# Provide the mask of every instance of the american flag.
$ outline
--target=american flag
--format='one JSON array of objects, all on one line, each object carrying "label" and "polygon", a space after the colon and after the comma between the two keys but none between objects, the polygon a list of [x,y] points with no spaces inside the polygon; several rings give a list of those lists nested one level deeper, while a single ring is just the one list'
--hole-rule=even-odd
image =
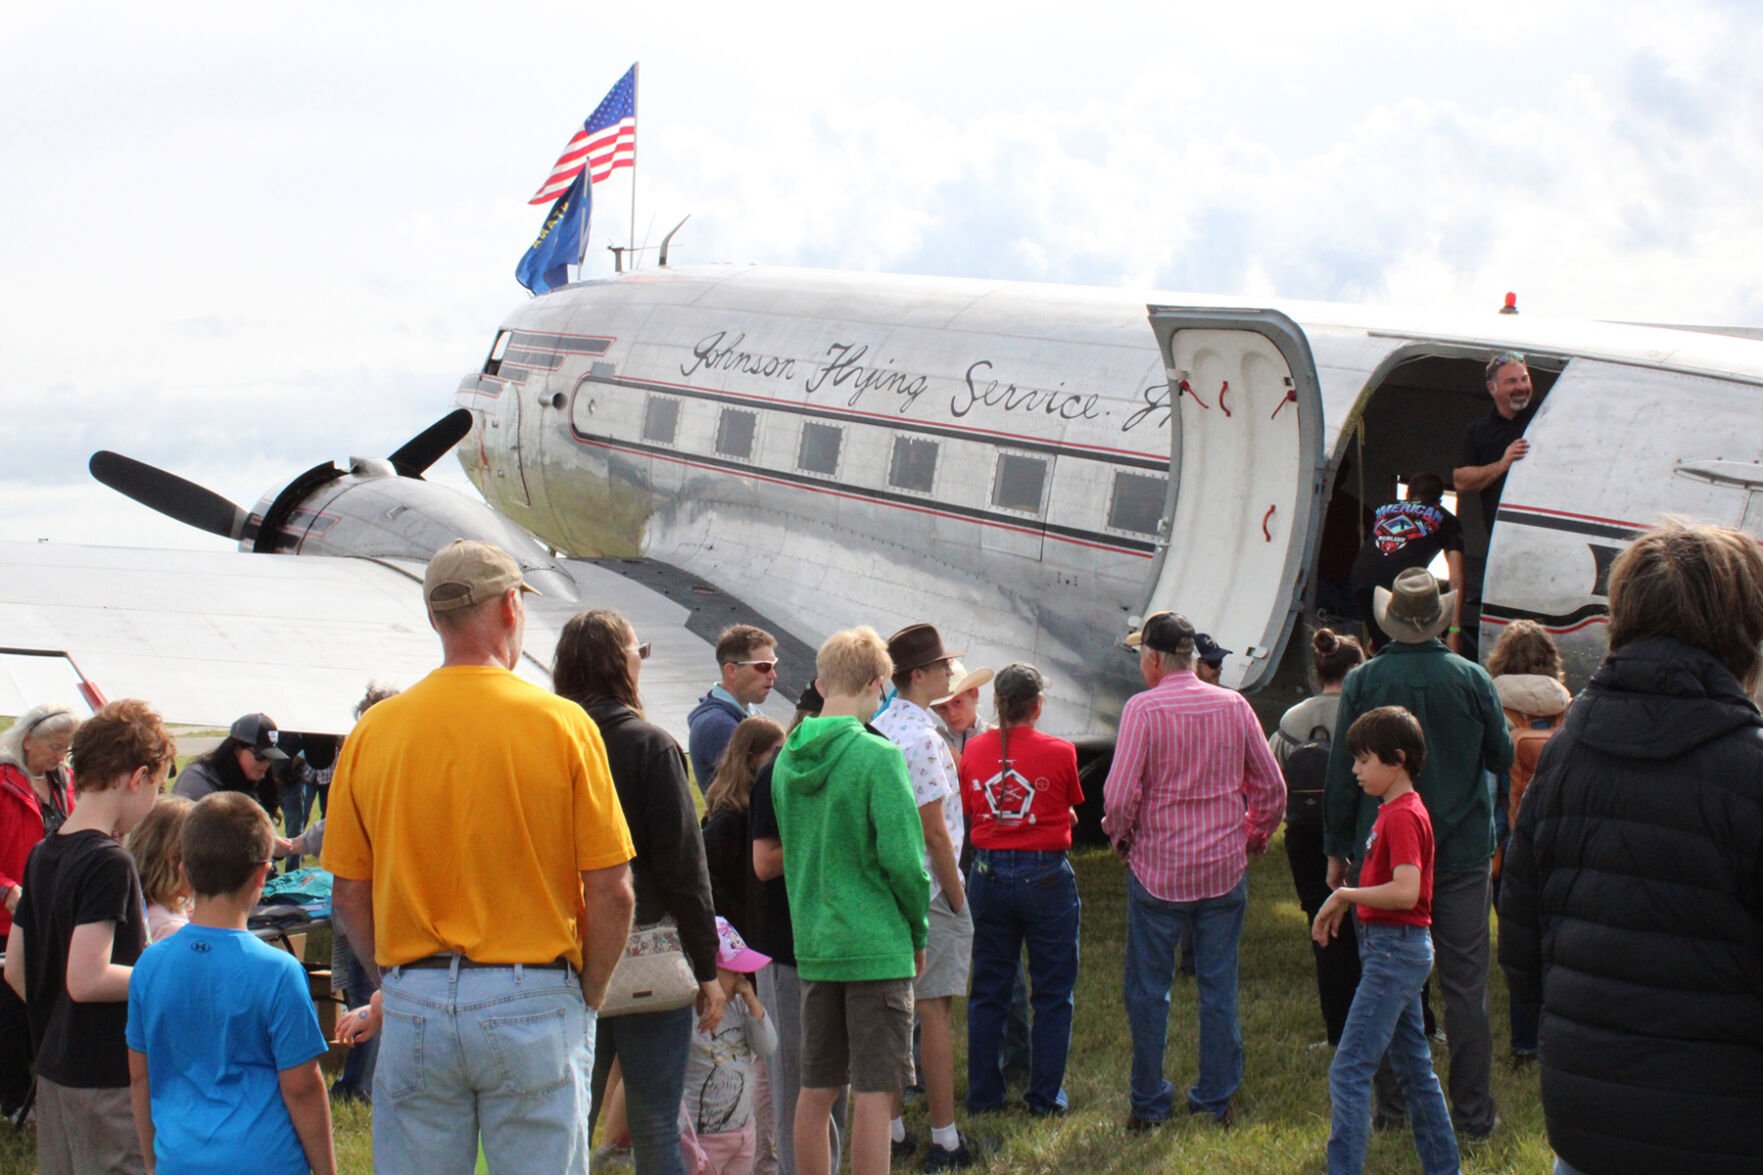
[{"label": "american flag", "polygon": [[590,167],[589,180],[594,183],[602,181],[616,168],[634,167],[636,126],[635,107],[637,65],[633,65],[612,88],[569,142],[545,181],[528,203],[541,204],[553,201],[566,191],[584,167]]}]

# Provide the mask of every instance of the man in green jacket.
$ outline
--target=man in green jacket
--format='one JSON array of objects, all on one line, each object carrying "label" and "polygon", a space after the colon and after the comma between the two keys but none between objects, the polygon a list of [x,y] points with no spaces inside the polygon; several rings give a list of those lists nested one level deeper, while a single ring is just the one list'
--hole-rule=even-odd
[{"label": "man in green jacket", "polygon": [[912,1082],[913,980],[924,964],[930,894],[922,827],[901,750],[863,725],[876,711],[893,667],[884,642],[872,628],[862,627],[833,634],[817,655],[817,685],[826,700],[821,717],[805,719],[791,734],[773,767],[773,792],[803,995],[801,1083],[793,1134],[799,1175],[830,1175],[829,1118],[842,1087],[849,1083],[853,1093],[851,1149],[853,1175],[885,1175],[890,1166],[889,1124],[892,1094]]},{"label": "man in green jacket", "polygon": [[[1498,1122],[1491,1092],[1492,1041],[1485,1000],[1489,964],[1490,862],[1494,850],[1493,787],[1489,773],[1505,774],[1514,752],[1493,680],[1480,666],[1453,653],[1437,638],[1452,618],[1455,593],[1440,593],[1437,580],[1423,567],[1401,571],[1391,589],[1375,588],[1373,607],[1377,623],[1392,639],[1375,657],[1346,677],[1325,781],[1325,843],[1331,888],[1340,886],[1364,859],[1378,803],[1357,787],[1345,732],[1360,715],[1381,706],[1403,706],[1419,719],[1428,745],[1425,767],[1413,782],[1433,822],[1435,855],[1431,929],[1450,1052],[1448,1085],[1454,1127],[1459,1137],[1484,1141]],[[1380,1072],[1377,1118],[1395,1126],[1404,1112],[1393,1081]]]}]

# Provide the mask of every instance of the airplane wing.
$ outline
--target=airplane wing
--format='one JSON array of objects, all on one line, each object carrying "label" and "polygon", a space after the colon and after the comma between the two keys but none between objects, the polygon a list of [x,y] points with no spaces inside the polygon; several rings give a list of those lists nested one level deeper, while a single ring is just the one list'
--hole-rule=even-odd
[{"label": "airplane wing", "polygon": [[[0,549],[0,713],[16,713],[41,700],[99,702],[133,696],[149,700],[169,722],[224,728],[239,714],[262,710],[288,730],[342,734],[352,725],[352,709],[371,679],[409,686],[440,662],[439,642],[426,623],[420,592],[422,564],[405,560],[101,547],[5,542]],[[702,588],[643,562],[562,560],[575,591],[553,590],[530,605],[526,655],[517,672],[547,687],[557,632],[570,615],[589,606],[620,609],[656,649],[641,682],[648,717],[685,743],[685,716],[714,679],[712,609]],[[773,717],[788,717],[791,704],[780,689],[766,706]],[[725,598],[711,601],[751,622],[764,623]],[[651,582],[643,584],[620,570],[641,571]]]}]

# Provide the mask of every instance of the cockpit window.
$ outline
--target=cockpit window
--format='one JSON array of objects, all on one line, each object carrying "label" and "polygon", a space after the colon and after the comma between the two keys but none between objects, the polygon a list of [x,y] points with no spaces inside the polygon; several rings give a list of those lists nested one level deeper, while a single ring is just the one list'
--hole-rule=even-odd
[{"label": "cockpit window", "polygon": [[498,333],[483,367],[483,374],[493,376],[499,375],[500,368],[512,336],[512,332],[504,330]]}]

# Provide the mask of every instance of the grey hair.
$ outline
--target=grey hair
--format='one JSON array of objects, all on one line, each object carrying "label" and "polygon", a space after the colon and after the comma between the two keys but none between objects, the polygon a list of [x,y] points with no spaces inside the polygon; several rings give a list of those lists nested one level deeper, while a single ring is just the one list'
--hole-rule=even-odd
[{"label": "grey hair", "polygon": [[1155,649],[1146,649],[1165,673],[1193,670],[1196,654],[1194,646],[1191,642],[1187,642],[1186,652],[1173,653]]},{"label": "grey hair", "polygon": [[80,725],[81,719],[68,705],[57,703],[43,703],[32,707],[19,716],[10,728],[0,734],[0,762],[24,769],[23,741],[27,736],[50,737],[62,733],[70,733]]}]

